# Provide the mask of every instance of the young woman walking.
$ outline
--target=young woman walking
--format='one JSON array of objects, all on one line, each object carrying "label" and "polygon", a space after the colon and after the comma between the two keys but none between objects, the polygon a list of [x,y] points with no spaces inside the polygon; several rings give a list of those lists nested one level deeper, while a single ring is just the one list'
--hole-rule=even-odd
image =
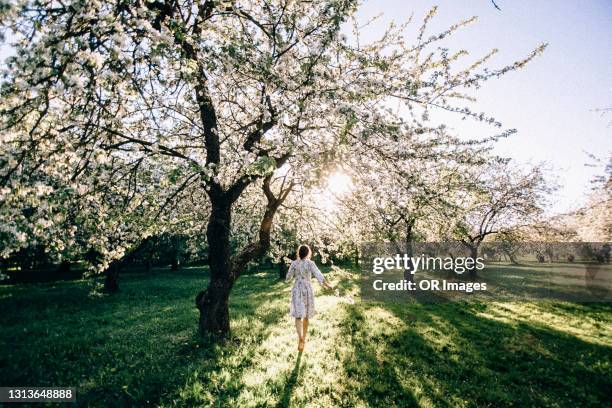
[{"label": "young woman walking", "polygon": [[298,350],[301,352],[304,348],[310,318],[316,314],[313,289],[310,281],[313,274],[322,287],[332,290],[333,288],[326,281],[324,277],[314,262],[310,260],[311,254],[310,248],[306,245],[300,245],[297,252],[297,259],[291,263],[285,280],[288,282],[295,277],[295,282],[291,292],[291,298],[290,313],[295,319],[295,325],[298,336]]}]

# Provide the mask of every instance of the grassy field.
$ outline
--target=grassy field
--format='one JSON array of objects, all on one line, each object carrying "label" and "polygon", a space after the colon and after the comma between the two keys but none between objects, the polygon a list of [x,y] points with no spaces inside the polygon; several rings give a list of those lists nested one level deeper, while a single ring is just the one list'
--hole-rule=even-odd
[{"label": "grassy field", "polygon": [[[317,289],[318,316],[312,321],[309,341],[303,354],[297,354],[293,322],[288,314],[289,285],[279,281],[273,272],[241,277],[234,290],[231,303],[233,337],[223,346],[202,343],[196,334],[197,311],[192,300],[206,282],[206,270],[192,268],[174,273],[161,269],[150,274],[131,274],[121,277],[122,292],[112,296],[90,297],[86,282],[77,281],[9,286],[0,286],[0,386],[76,386],[79,406],[321,406],[373,406],[378,407],[411,406],[436,407],[503,406],[598,407],[611,405],[612,373],[612,308],[611,304],[539,303],[492,303],[390,304],[358,301],[353,305]],[[356,291],[355,274],[337,269],[327,275],[347,291]]]}]

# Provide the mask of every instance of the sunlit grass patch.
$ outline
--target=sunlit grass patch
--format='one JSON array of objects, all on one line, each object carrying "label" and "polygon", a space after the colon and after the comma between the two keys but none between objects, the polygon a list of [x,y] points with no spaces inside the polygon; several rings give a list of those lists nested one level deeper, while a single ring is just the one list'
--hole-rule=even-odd
[{"label": "sunlit grass patch", "polygon": [[517,324],[521,322],[537,325],[571,334],[585,341],[603,345],[612,346],[612,326],[610,322],[610,305],[604,303],[582,304],[547,301],[545,302],[508,302],[491,304],[488,308],[476,314],[480,316],[511,324]]}]

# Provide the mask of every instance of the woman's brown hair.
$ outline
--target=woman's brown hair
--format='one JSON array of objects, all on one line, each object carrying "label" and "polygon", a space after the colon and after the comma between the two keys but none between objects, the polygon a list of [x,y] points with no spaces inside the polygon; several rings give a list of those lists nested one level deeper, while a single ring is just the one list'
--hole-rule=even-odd
[{"label": "woman's brown hair", "polygon": [[309,246],[307,245],[300,245],[297,251],[297,255],[299,259],[305,259],[311,255],[311,250]]}]

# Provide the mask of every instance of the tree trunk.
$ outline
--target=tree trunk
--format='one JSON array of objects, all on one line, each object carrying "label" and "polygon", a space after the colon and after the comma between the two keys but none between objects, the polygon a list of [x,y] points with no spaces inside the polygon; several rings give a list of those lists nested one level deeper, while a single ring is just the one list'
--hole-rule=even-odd
[{"label": "tree trunk", "polygon": [[267,205],[259,229],[259,240],[248,245],[233,257],[231,257],[230,234],[232,204],[238,197],[237,192],[231,189],[226,192],[217,191],[209,193],[211,200],[211,213],[207,229],[207,236],[209,247],[209,254],[210,280],[208,288],[196,295],[196,305],[200,312],[199,325],[201,334],[211,334],[215,337],[226,337],[230,334],[229,311],[228,305],[231,290],[236,280],[249,262],[264,255],[270,246],[270,237],[274,215],[291,190],[292,184],[285,190],[281,189],[280,195],[276,198],[270,189],[271,175],[263,179],[263,189],[267,199]]},{"label": "tree trunk", "polygon": [[218,337],[224,337],[228,335],[230,330],[228,305],[230,292],[235,280],[231,273],[231,258],[230,236],[231,214],[231,202],[225,198],[220,198],[212,202],[211,213],[207,228],[207,238],[209,246],[209,257],[210,281],[207,289],[199,293],[196,298],[196,305],[200,312],[199,327],[202,334],[208,333]]},{"label": "tree trunk", "polygon": [[[4,279],[11,279],[11,278],[10,274],[9,276],[10,262],[8,258],[0,258],[1,259],[0,266],[0,276],[4,275]],[[3,279],[1,278],[0,278],[1,281]]]},{"label": "tree trunk", "polygon": [[199,293],[196,298],[196,304],[200,312],[199,323],[200,334],[210,334],[215,337],[222,338],[227,337],[230,332],[229,307],[229,297],[234,280],[228,277],[213,276],[211,272],[211,280],[206,290]]},{"label": "tree trunk", "polygon": [[412,262],[413,252],[413,243],[414,237],[413,230],[414,222],[414,220],[406,221],[405,249],[405,252],[410,259],[409,264],[409,269],[404,269],[404,279],[412,282],[414,279],[414,266]]},{"label": "tree trunk", "polygon": [[109,266],[105,272],[105,276],[104,287],[103,291],[106,293],[116,293],[119,289],[118,281],[119,271],[119,266],[114,262]]},{"label": "tree trunk", "polygon": [[62,277],[67,276],[71,271],[71,264],[69,261],[63,260],[59,265],[57,270],[57,274]]},{"label": "tree trunk", "polygon": [[[474,243],[469,247],[470,253],[470,257],[475,261],[478,256],[478,247],[479,245]],[[475,264],[470,268],[469,269],[469,275],[471,279],[474,279],[478,277],[477,272],[476,266]]]},{"label": "tree trunk", "polygon": [[285,280],[287,275],[288,270],[288,266],[286,260],[285,262],[284,258],[281,258],[281,260],[279,264],[279,279],[281,280]]}]

